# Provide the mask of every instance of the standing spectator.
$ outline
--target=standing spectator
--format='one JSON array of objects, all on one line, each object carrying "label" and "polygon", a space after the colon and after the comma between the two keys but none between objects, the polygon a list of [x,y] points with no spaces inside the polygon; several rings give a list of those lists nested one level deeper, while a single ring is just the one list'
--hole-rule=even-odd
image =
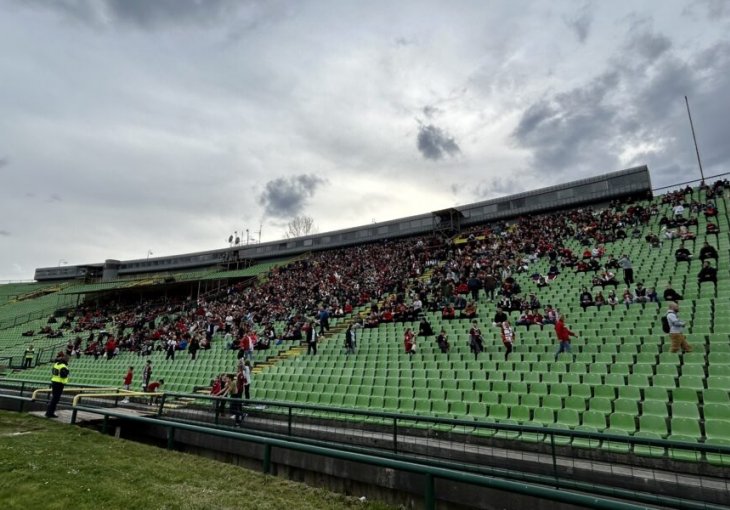
[{"label": "standing spectator", "polygon": [[448,354],[450,347],[448,340],[448,336],[443,328],[441,330],[437,338],[437,344],[442,353]]},{"label": "standing spectator", "polygon": [[193,337],[190,342],[188,349],[192,361],[196,360],[196,356],[200,346],[197,336],[193,336]]},{"label": "standing spectator", "polygon": [[108,340],[105,345],[106,357],[107,355],[107,360],[111,360],[114,356],[116,352],[117,346],[116,342],[114,338],[110,336]]},{"label": "standing spectator", "polygon": [[147,387],[151,381],[152,369],[152,365],[151,360],[147,360],[146,364],[143,370],[142,381],[142,391],[147,391]]},{"label": "standing spectator", "polygon": [[320,326],[320,330],[319,335],[323,335],[330,330],[329,321],[329,312],[326,306],[323,306],[318,313],[318,317]]},{"label": "standing spectator", "polygon": [[502,340],[505,347],[505,361],[507,361],[509,356],[513,350],[513,345],[515,338],[515,333],[509,322],[510,321],[504,321],[501,326],[502,334]]},{"label": "standing spectator", "polygon": [[[133,378],[133,366],[129,366],[128,370],[124,377],[123,382],[123,388],[127,391],[131,391],[131,387]],[[129,399],[126,395],[122,402],[123,403],[129,403]]]},{"label": "standing spectator", "polygon": [[[159,381],[154,381],[148,384],[147,387],[146,392],[149,393],[157,393],[157,390],[161,388],[165,383],[164,379],[160,379]],[[151,405],[156,402],[156,397],[150,397],[149,405],[150,404]]]},{"label": "standing spectator", "polygon": [[618,261],[618,266],[623,270],[624,276],[624,281],[627,286],[632,285],[634,281],[633,266],[631,261],[627,254],[623,254]]},{"label": "standing spectator", "polygon": [[570,337],[576,337],[576,334],[566,327],[565,323],[566,315],[561,315],[558,320],[555,326],[555,330],[559,345],[555,355],[555,361],[557,361],[559,356],[562,352],[566,352],[572,355]]},{"label": "standing spectator", "polygon": [[473,301],[477,301],[480,288],[483,286],[481,282],[474,274],[468,279],[467,284],[468,288],[471,293],[472,299]]},{"label": "standing spectator", "polygon": [[347,355],[352,354],[356,354],[353,345],[353,337],[352,324],[349,324],[345,334],[345,354]]},{"label": "standing spectator", "polygon": [[51,389],[51,397],[45,415],[48,418],[55,418],[59,417],[54,413],[62,395],[65,386],[68,382],[69,376],[69,371],[67,358],[63,352],[59,352],[52,368]]},{"label": "standing spectator", "polygon": [[[247,331],[243,336],[241,340],[240,348],[243,353],[242,358],[245,359],[252,360],[255,343],[255,339],[253,331]],[[315,355],[316,353],[316,345],[315,347]]]},{"label": "standing spectator", "polygon": [[478,354],[484,351],[484,341],[482,333],[478,326],[476,321],[473,321],[472,326],[469,332],[470,339],[469,340],[469,344],[471,352],[473,352],[476,360],[478,359]]},{"label": "standing spectator", "polygon": [[309,321],[307,325],[305,336],[307,344],[307,354],[317,355],[317,333],[313,321]]},{"label": "standing spectator", "polygon": [[404,336],[404,345],[405,353],[411,355],[415,354],[416,350],[415,335],[410,327],[405,330]]},{"label": "standing spectator", "polygon": [[686,342],[686,337],[683,333],[685,325],[684,321],[680,320],[678,316],[679,312],[679,305],[675,302],[670,302],[668,306],[668,311],[666,317],[669,328],[669,335],[671,343],[670,352],[674,353],[679,351],[680,349],[684,352],[692,352],[692,347]]},{"label": "standing spectator", "polygon": [[235,391],[229,396],[234,399],[231,403],[231,409],[236,426],[240,426],[243,418],[241,398],[243,394],[246,381],[243,365],[238,365],[235,381]]},{"label": "standing spectator", "polygon": [[26,350],[25,349],[24,356],[23,367],[24,369],[31,368],[32,362],[35,357],[35,352],[34,347],[31,343]]},{"label": "standing spectator", "polygon": [[247,360],[244,364],[243,369],[245,377],[244,390],[244,395],[246,400],[250,400],[250,387],[252,382],[252,378],[251,363]]},{"label": "standing spectator", "polygon": [[167,341],[166,346],[166,356],[165,360],[170,360],[174,361],[175,352],[177,345],[175,340],[171,338]]},{"label": "standing spectator", "polygon": [[487,274],[487,275],[484,279],[484,284],[483,284],[485,292],[489,300],[490,301],[494,300],[495,292],[498,285],[497,279],[491,274]]}]

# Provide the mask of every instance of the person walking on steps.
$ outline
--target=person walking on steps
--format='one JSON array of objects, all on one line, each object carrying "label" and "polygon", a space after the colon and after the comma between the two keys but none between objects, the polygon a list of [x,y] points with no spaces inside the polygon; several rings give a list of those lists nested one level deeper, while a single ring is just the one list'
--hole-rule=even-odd
[{"label": "person walking on steps", "polygon": [[46,411],[45,416],[49,418],[55,418],[59,417],[54,413],[62,395],[65,386],[68,382],[69,378],[69,371],[67,358],[63,352],[59,352],[52,368],[51,388],[52,394]]},{"label": "person walking on steps", "polygon": [[685,322],[679,319],[679,306],[675,301],[668,304],[668,310],[666,315],[666,319],[670,330],[668,331],[671,343],[670,352],[675,353],[680,350],[686,353],[692,351],[692,347],[687,343],[684,333]]},{"label": "person walking on steps", "polygon": [[570,337],[576,337],[577,335],[565,326],[566,315],[561,314],[555,325],[555,330],[559,345],[555,355],[555,361],[557,361],[559,356],[562,352],[566,352],[572,355]]},{"label": "person walking on steps", "polygon": [[[123,387],[126,392],[131,391],[131,387],[133,378],[133,366],[129,366],[128,370],[125,375],[123,381]],[[122,403],[129,403],[128,396],[124,396],[126,397],[122,401]]]}]

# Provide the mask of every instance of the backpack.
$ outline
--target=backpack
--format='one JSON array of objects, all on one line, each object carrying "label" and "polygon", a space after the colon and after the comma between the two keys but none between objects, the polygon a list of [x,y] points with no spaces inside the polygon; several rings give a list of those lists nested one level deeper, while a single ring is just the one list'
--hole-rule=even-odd
[{"label": "backpack", "polygon": [[669,333],[670,331],[670,327],[667,316],[663,316],[661,319],[662,329],[664,333]]}]

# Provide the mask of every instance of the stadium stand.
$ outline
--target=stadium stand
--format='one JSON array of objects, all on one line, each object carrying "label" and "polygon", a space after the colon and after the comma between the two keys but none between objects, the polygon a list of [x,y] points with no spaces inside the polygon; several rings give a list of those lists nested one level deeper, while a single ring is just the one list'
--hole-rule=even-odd
[{"label": "stadium stand", "polygon": [[[270,267],[254,281],[246,280],[194,300],[131,306],[86,304],[77,310],[73,326],[85,335],[105,328],[113,334],[123,322],[121,352],[111,359],[83,354],[72,362],[73,379],[80,383],[119,386],[128,365],[141,375],[143,362],[151,358],[155,378],[164,378],[169,389],[189,392],[209,385],[212,378],[235,369],[238,353],[228,346],[237,337],[254,330],[259,338],[270,337],[269,349],[254,351],[253,399],[289,401],[512,424],[524,424],[713,444],[730,444],[730,243],[727,202],[728,182],[720,182],[712,187],[683,189],[648,200],[611,204],[600,209],[585,208],[472,227],[443,244],[427,236],[308,254],[299,260]],[[680,307],[691,352],[670,352],[670,339],[662,329],[668,287],[681,296]],[[303,325],[315,317],[323,305],[336,316],[316,355],[306,355],[300,341]],[[182,350],[172,362],[159,347],[169,337],[180,342],[202,334],[208,326],[216,329],[212,344],[193,360]],[[574,333],[571,352],[558,355],[551,309],[563,316]],[[21,352],[27,342],[17,327],[0,330],[0,354]],[[715,250],[716,281],[700,282],[700,251],[706,240]],[[636,445],[634,453],[649,457],[665,456],[682,461],[698,460],[691,452]],[[416,353],[405,355],[403,339],[408,327],[418,332],[423,317],[435,334],[416,337]],[[506,358],[497,305],[502,306],[514,329],[513,352]],[[629,445],[574,438],[571,446],[628,451]],[[31,300],[35,310],[47,311],[53,299],[73,295],[73,287]],[[484,336],[484,351],[475,353],[469,342],[473,319]],[[355,355],[345,354],[346,327],[357,323]],[[537,434],[498,431],[498,437],[531,442],[542,440]],[[12,374],[25,379],[45,379],[48,367],[43,366]],[[674,254],[682,242],[693,256],[689,262],[677,261]],[[459,318],[472,300],[477,312],[475,318]],[[448,336],[448,353],[435,341],[441,330]],[[580,294],[584,286],[593,298],[581,306]],[[9,302],[0,305],[0,319],[11,312]],[[226,337],[226,317],[232,315],[235,325]],[[150,356],[139,355],[146,342],[154,346]],[[496,281],[498,290],[493,299],[485,291]],[[225,277],[250,277],[254,272],[233,272]],[[476,429],[475,434],[496,435],[494,430]],[[25,323],[21,329],[41,326],[39,321]],[[455,319],[443,310],[455,304]],[[0,288],[0,297],[19,291]],[[109,289],[86,287],[79,292]],[[724,461],[708,454],[708,462]]]}]

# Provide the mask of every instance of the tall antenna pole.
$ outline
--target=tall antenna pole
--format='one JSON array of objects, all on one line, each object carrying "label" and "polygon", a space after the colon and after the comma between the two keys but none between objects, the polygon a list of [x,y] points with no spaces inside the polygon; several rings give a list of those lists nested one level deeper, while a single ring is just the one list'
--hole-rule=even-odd
[{"label": "tall antenna pole", "polygon": [[693,139],[700,172],[703,184],[704,182],[704,174],[697,142],[694,128],[691,115],[687,96],[685,96],[685,99],[687,110],[689,120]]}]

